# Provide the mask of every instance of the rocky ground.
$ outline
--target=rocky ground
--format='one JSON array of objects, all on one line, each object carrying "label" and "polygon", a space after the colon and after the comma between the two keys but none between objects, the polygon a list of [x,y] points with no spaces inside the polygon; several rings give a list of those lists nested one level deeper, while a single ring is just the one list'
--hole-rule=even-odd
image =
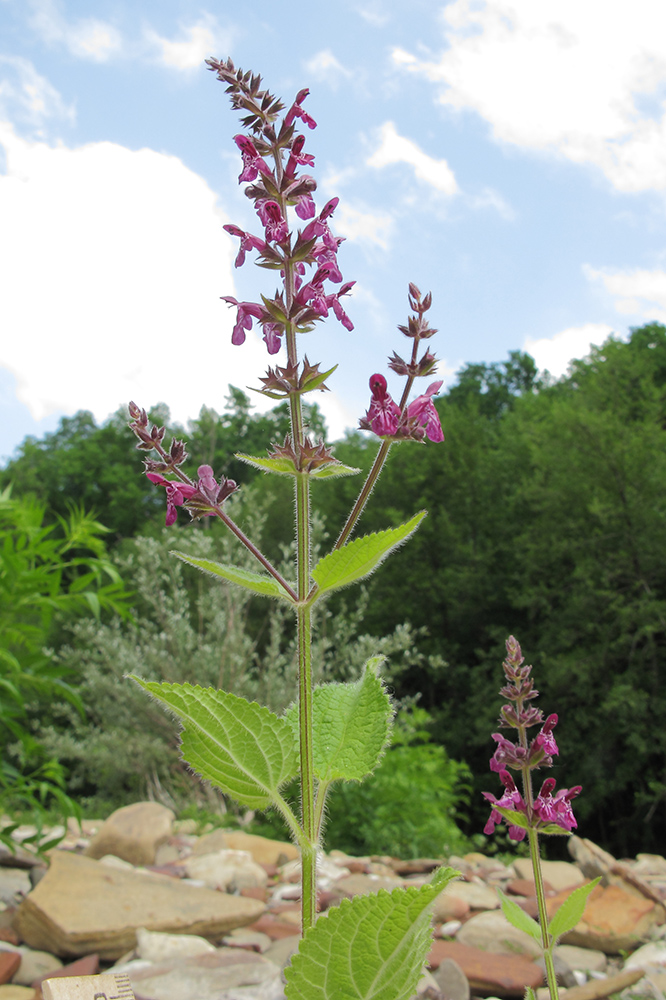
[{"label": "rocky ground", "polygon": [[[73,825],[46,865],[25,849],[0,854],[0,1000],[41,1000],[41,982],[52,977],[93,975],[106,970],[128,973],[137,1000],[284,1000],[282,970],[299,942],[300,896],[298,855],[293,845],[237,832],[217,830],[196,837],[194,822],[175,822],[171,811],[155,803],[138,803],[115,812],[106,820]],[[591,895],[583,920],[556,950],[558,974],[566,1000],[593,1000],[620,993],[662,998],[666,987],[666,858],[648,854],[620,863],[589,841],[570,838],[571,862],[544,862],[549,907],[553,910],[578,885],[601,874],[603,880]],[[529,860],[518,859],[508,866],[477,853],[445,860],[463,874],[438,897],[433,913],[434,942],[419,993],[426,1000],[469,1000],[474,997],[521,997],[527,984],[546,995],[538,948],[530,937],[509,925],[500,911],[496,888],[500,887],[535,917],[536,904]],[[320,859],[321,910],[354,895],[422,883],[444,859],[399,860],[387,857],[352,858],[334,850]]]}]

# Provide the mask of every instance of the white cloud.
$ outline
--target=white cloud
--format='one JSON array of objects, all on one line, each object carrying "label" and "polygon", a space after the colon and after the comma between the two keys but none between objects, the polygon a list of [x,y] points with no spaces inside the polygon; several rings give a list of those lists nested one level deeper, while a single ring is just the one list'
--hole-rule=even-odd
[{"label": "white cloud", "polygon": [[617,312],[666,323],[666,271],[633,269],[629,271],[615,271],[603,269],[595,269],[587,265],[583,269],[588,280],[601,282],[607,291],[615,300],[614,304]]},{"label": "white cloud", "polygon": [[392,217],[387,213],[377,213],[352,206],[349,202],[345,201],[340,203],[336,211],[334,221],[334,228],[336,233],[350,240],[374,244],[385,250],[388,249],[392,234],[394,223]]},{"label": "white cloud", "polygon": [[309,74],[315,78],[326,82],[335,89],[341,77],[342,78],[348,78],[352,76],[351,71],[344,67],[335,56],[330,49],[326,49],[315,54],[312,58],[305,62],[304,67]]},{"label": "white cloud", "polygon": [[396,163],[405,163],[413,167],[416,177],[446,195],[454,195],[458,190],[456,180],[446,160],[437,160],[427,154],[412,140],[399,135],[393,122],[388,121],[379,129],[377,149],[366,161],[368,166],[379,168]]},{"label": "white cloud", "polygon": [[74,120],[74,110],[72,106],[67,106],[58,92],[47,79],[40,75],[30,61],[21,57],[0,56],[0,117],[32,126],[40,126],[51,118]]},{"label": "white cloud", "polygon": [[254,329],[242,349],[229,343],[234,312],[218,296],[233,293],[233,243],[226,235],[214,192],[177,158],[147,149],[133,151],[106,141],[74,149],[21,139],[7,126],[0,126],[0,144],[6,151],[7,173],[0,176],[0,272],[4,278],[0,303],[0,365],[16,375],[18,396],[37,420],[53,412],[89,409],[101,420],[131,398],[144,407],[164,400],[178,421],[197,415],[202,403],[221,410],[229,383],[243,387],[266,367],[267,351]]},{"label": "white cloud", "polygon": [[379,3],[376,2],[357,9],[357,13],[368,23],[376,27],[383,27],[390,19],[390,15],[383,9]]},{"label": "white cloud", "polygon": [[499,215],[507,221],[515,221],[516,213],[509,203],[497,192],[493,188],[486,187],[477,195],[469,198],[470,205],[475,209],[480,209],[491,208],[498,212]]},{"label": "white cloud", "polygon": [[30,24],[47,43],[64,45],[74,56],[102,63],[119,52],[122,46],[122,38],[117,29],[109,23],[93,17],[82,18],[70,23],[60,14],[54,0],[30,0],[33,12],[30,18]]},{"label": "white cloud", "polygon": [[522,349],[533,357],[540,370],[548,370],[555,378],[566,374],[570,361],[587,356],[592,345],[599,346],[613,333],[612,327],[602,323],[589,323],[579,326],[566,328],[549,338],[534,339],[527,336]]},{"label": "white cloud", "polygon": [[596,0],[565,0],[537,3],[530,0],[456,0],[443,8],[442,24],[447,46],[438,59],[420,58],[399,48],[393,51],[394,63],[405,70],[422,74],[439,87],[439,101],[452,109],[474,111],[491,124],[495,139],[531,149],[555,152],[576,163],[595,165],[618,190],[631,191],[666,188],[666,41],[663,7],[652,0],[640,0],[605,8]]},{"label": "white cloud", "polygon": [[167,39],[150,30],[146,33],[149,42],[158,49],[160,61],[168,67],[183,71],[200,68],[206,59],[220,52],[224,53],[231,49],[231,40],[229,34],[223,30],[213,16],[206,15],[188,27],[181,27],[180,38],[173,40]]}]

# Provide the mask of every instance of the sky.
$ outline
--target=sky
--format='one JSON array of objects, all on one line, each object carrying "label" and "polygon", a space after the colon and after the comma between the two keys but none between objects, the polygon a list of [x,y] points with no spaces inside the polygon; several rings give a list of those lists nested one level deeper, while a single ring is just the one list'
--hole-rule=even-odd
[{"label": "sky", "polygon": [[[227,222],[262,235],[261,227],[239,183],[238,119],[205,59],[231,57],[237,66],[260,73],[268,89],[289,104],[303,86],[311,89],[305,107],[319,126],[306,134],[306,151],[314,154],[317,204],[340,197],[331,228],[345,238],[338,259],[346,281],[357,281],[346,307],[355,328],[349,333],[332,317],[302,341],[309,359],[327,368],[339,363],[327,394],[316,394],[333,439],[355,425],[369,403],[368,377],[384,371],[396,396],[401,387],[386,367],[387,356],[407,346],[396,325],[406,321],[408,282],[434,294],[430,320],[440,333],[429,343],[440,360],[439,376],[449,385],[463,363],[503,361],[511,350],[525,350],[556,377],[612,334],[623,339],[631,327],[666,319],[666,36],[662,6],[652,0],[491,0],[340,0],[335,4],[151,0],[0,0],[0,463],[30,434],[39,437],[82,408],[101,422],[131,398],[146,408],[163,401],[180,423],[197,416],[202,404],[222,412],[229,385],[255,387],[271,359],[254,330],[241,348],[230,344],[234,315],[220,296],[253,301],[276,290],[272,272],[234,264],[238,242],[222,230]],[[259,410],[270,402],[250,392]]]}]

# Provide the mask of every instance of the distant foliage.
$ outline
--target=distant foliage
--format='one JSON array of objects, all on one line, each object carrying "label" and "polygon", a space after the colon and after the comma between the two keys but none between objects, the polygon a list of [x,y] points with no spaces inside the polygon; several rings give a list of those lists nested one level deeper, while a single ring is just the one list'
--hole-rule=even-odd
[{"label": "distant foliage", "polygon": [[433,744],[426,728],[431,719],[423,709],[415,709],[398,714],[391,746],[377,771],[362,783],[346,783],[334,789],[329,802],[325,838],[327,849],[339,849],[356,856],[386,854],[405,859],[421,857],[439,858],[467,850],[468,844],[458,825],[468,805],[471,775],[466,765],[451,760],[443,747]]},{"label": "distant foliage", "polygon": [[[65,776],[56,753],[52,755],[35,735],[36,721],[48,706],[65,706],[80,718],[82,704],[78,693],[69,682],[67,666],[57,662],[47,647],[56,635],[56,626],[92,615],[99,621],[103,613],[114,612],[119,619],[127,614],[127,597],[119,573],[107,557],[103,537],[106,529],[82,510],[72,506],[67,517],[58,518],[55,524],[45,525],[45,507],[30,497],[14,498],[10,486],[0,493],[0,810],[31,811],[38,821],[51,806],[72,814],[77,808],[65,793]],[[9,830],[0,831],[0,839],[6,840]]]},{"label": "distant foliage", "polygon": [[[52,712],[39,733],[45,745],[69,770],[69,792],[89,805],[119,804],[147,794],[179,806],[202,794],[199,782],[192,779],[180,758],[174,722],[126,677],[129,673],[154,681],[185,681],[222,689],[254,699],[281,713],[294,696],[296,671],[296,651],[287,609],[276,603],[262,604],[260,617],[249,593],[222,581],[212,586],[196,571],[167,555],[174,544],[174,532],[164,529],[158,537],[139,537],[126,543],[116,557],[117,568],[136,592],[134,621],[80,622],[73,627],[69,641],[60,648],[57,659],[61,668],[78,676],[77,692],[85,708],[85,719],[65,705]],[[314,645],[317,679],[349,679],[358,676],[370,650],[390,656],[396,676],[418,660],[413,630],[405,626],[394,627],[391,634],[381,642],[360,633],[364,599],[355,610],[332,619],[327,613],[319,619]],[[193,525],[178,537],[179,548],[194,556],[241,564],[250,561],[228,533]],[[246,513],[260,532],[263,516],[249,489],[245,494]],[[285,553],[284,572],[291,570],[291,553]]]}]

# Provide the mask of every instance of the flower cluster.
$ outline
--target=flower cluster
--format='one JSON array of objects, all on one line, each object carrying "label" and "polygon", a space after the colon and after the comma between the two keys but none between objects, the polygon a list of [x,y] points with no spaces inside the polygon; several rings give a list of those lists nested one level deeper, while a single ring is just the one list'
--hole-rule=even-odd
[{"label": "flower cluster", "polygon": [[[213,469],[208,465],[198,466],[198,480],[196,484],[182,472],[180,467],[188,457],[183,442],[173,438],[168,453],[162,446],[166,428],[150,424],[145,410],[130,401],[129,410],[132,421],[128,424],[139,441],[137,449],[145,451],[156,451],[162,460],[144,459],[145,473],[151,483],[165,487],[167,502],[166,526],[171,526],[177,519],[177,507],[184,506],[193,518],[214,515],[218,506],[238,489],[237,483],[222,476],[219,483],[215,480]],[[173,472],[177,478],[165,479],[164,472]]]},{"label": "flower cluster", "polygon": [[[544,722],[542,712],[529,703],[539,696],[530,677],[532,667],[525,665],[520,646],[512,635],[506,642],[507,654],[503,667],[507,682],[500,692],[511,703],[502,706],[500,725],[518,729],[518,743],[514,743],[499,733],[491,734],[497,745],[490,763],[491,772],[498,773],[505,790],[500,800],[490,793],[482,793],[492,806],[491,813],[483,833],[492,834],[496,825],[503,820],[508,824],[510,838],[518,841],[524,839],[528,829],[549,833],[568,833],[577,826],[570,802],[581,792],[581,786],[575,786],[552,794],[556,782],[552,777],[545,780],[538,795],[533,797],[531,787],[531,771],[536,768],[553,766],[553,759],[559,752],[553,733],[559,717],[551,713]],[[508,768],[520,771],[523,779],[524,794],[520,793]],[[526,732],[527,728],[541,724],[540,732],[528,743]]]},{"label": "flower cluster", "polygon": [[[261,78],[236,69],[230,59],[224,62],[208,59],[208,65],[227,86],[233,107],[246,113],[242,123],[250,135],[240,134],[233,137],[243,161],[238,183],[247,183],[246,194],[252,201],[263,230],[262,238],[231,224],[224,227],[229,234],[241,240],[235,264],[241,267],[248,252],[257,251],[259,266],[280,271],[284,287],[272,299],[262,296],[262,303],[240,302],[230,295],[221,298],[237,310],[231,343],[238,345],[243,343],[255,320],[260,324],[269,355],[279,353],[285,332],[307,332],[331,311],[349,331],[354,328],[340,301],[353,287],[354,282],[344,282],[337,260],[338,249],[343,240],[330,232],[329,221],[338,203],[338,198],[331,199],[318,214],[313,197],[317,182],[308,173],[299,173],[299,167],[313,167],[315,157],[304,152],[305,136],[295,130],[297,121],[313,130],[317,122],[302,108],[309,89],[302,89],[280,120],[284,105],[261,87]],[[287,217],[287,208],[293,208],[298,219],[308,224],[293,233]],[[314,269],[308,277],[307,266]]]},{"label": "flower cluster", "polygon": [[434,442],[443,442],[444,436],[438,414],[432,398],[440,391],[442,381],[433,382],[424,393],[407,405],[406,401],[415,378],[431,375],[436,369],[436,358],[428,349],[418,358],[420,341],[432,337],[437,331],[428,326],[425,315],[431,305],[432,297],[430,292],[422,299],[420,290],[411,282],[409,288],[409,303],[415,314],[409,317],[407,325],[398,327],[404,335],[412,340],[412,352],[410,362],[406,361],[395,353],[389,361],[389,368],[408,379],[401,403],[397,404],[389,394],[385,377],[377,373],[370,377],[371,400],[368,410],[358,424],[361,429],[370,430],[380,437],[398,440],[408,439],[422,441],[426,438]]}]

